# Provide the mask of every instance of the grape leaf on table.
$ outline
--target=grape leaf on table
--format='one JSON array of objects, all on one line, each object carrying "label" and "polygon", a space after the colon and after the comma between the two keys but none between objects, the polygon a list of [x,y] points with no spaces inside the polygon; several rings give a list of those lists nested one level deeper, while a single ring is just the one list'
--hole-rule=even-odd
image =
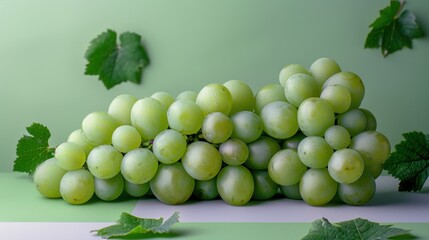
[{"label": "grape leaf on table", "polygon": [[369,221],[365,219],[357,218],[352,220],[331,224],[326,218],[322,218],[314,221],[311,226],[309,232],[302,240],[348,240],[352,239],[361,240],[381,240],[388,239],[401,236],[401,239],[414,239],[414,236],[410,235],[408,230],[392,227],[392,225],[381,225],[377,223]]},{"label": "grape leaf on table", "polygon": [[405,140],[400,142],[399,144],[395,146],[395,152],[392,152],[391,154],[384,164],[384,169],[394,177],[400,180],[398,191],[420,191],[429,175],[429,135],[426,135],[421,132],[415,131],[403,134]]},{"label": "grape leaf on table", "polygon": [[169,233],[170,229],[173,224],[178,222],[179,217],[179,213],[177,211],[165,221],[161,218],[157,219],[144,218],[140,218],[124,212],[121,214],[120,218],[117,222],[117,224],[113,225],[97,230],[90,231],[95,233],[103,238],[121,238],[128,237],[133,235],[137,235],[142,236],[142,234],[158,234]]},{"label": "grape leaf on table", "polygon": [[33,123],[32,125],[26,128],[30,136],[24,135],[18,142],[16,150],[17,157],[14,162],[13,171],[24,172],[31,174],[33,173],[39,164],[48,159],[53,157],[55,149],[49,147],[48,141],[51,135],[47,127],[41,124],[37,123]]},{"label": "grape leaf on table", "polygon": [[412,49],[412,39],[416,38],[420,38],[424,36],[424,33],[416,21],[416,17],[411,11],[407,10],[402,11],[404,1],[392,0],[389,6],[380,11],[380,16],[369,26],[373,29],[368,34],[365,43],[365,48],[381,48],[381,51],[384,57],[405,47]]},{"label": "grape leaf on table", "polygon": [[87,75],[97,75],[107,89],[109,89],[120,83],[128,81],[138,84],[141,82],[143,68],[147,66],[150,61],[145,49],[141,42],[141,36],[135,33],[128,32],[122,33],[119,37],[119,47],[117,44],[117,32],[110,30],[105,31],[92,40],[85,54],[85,57],[88,62],[86,66],[85,73]]}]

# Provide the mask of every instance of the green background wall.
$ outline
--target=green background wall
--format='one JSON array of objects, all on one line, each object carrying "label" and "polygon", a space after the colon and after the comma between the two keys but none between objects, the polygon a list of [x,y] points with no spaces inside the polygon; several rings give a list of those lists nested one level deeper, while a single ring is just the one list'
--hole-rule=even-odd
[{"label": "green background wall", "polygon": [[[89,113],[96,110],[106,110],[111,100],[118,94],[127,93],[140,97],[162,90],[175,95],[185,90],[198,91],[207,83],[239,79],[247,81],[255,92],[264,85],[278,81],[278,73],[285,64],[298,63],[308,67],[318,57],[329,57],[337,60],[343,70],[358,73],[365,83],[366,93],[362,106],[372,111],[377,117],[380,131],[387,135],[393,146],[400,141],[402,132],[417,130],[429,133],[429,77],[429,37],[414,41],[414,50],[405,49],[384,59],[379,51],[364,49],[363,44],[369,30],[368,26],[378,15],[379,10],[387,5],[390,1],[356,0],[273,0],[269,1],[253,0],[186,0],[178,1],[156,0],[76,0],[72,1],[58,0],[0,0],[0,171],[11,171],[15,157],[15,148],[17,141],[25,132],[25,127],[34,122],[39,122],[48,126],[52,133],[51,144],[57,145],[66,140],[68,134],[79,127],[83,118]],[[109,28],[119,32],[132,31],[142,35],[152,62],[145,72],[142,85],[126,83],[107,91],[97,78],[83,75],[85,60],[83,56],[90,39]],[[416,14],[425,31],[429,36],[429,0],[409,0],[405,6]]]}]

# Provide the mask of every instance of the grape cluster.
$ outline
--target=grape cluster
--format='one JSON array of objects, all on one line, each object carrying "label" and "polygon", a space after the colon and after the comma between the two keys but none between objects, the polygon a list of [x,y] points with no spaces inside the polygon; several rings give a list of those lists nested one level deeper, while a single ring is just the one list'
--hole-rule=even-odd
[{"label": "grape cluster", "polygon": [[363,83],[359,76],[351,72],[342,71],[334,60],[327,58],[318,58],[308,69],[298,64],[287,65],[280,71],[279,82],[263,86],[255,95],[250,86],[239,80],[231,80],[221,84],[215,83],[206,85],[198,92],[186,91],[174,97],[165,92],[158,92],[149,97],[139,99],[126,93],[113,99],[107,111],[92,112],[83,119],[81,128],[71,133],[66,141],[56,148],[54,157],[43,162],[34,173],[34,181],[39,192],[49,198],[62,198],[70,204],[83,204],[95,195],[102,200],[111,201],[123,195],[138,197],[150,195],[167,204],[182,204],[192,196],[197,199],[208,200],[220,197],[227,203],[233,205],[244,205],[250,200],[265,200],[281,195],[291,199],[302,199],[310,205],[324,205],[336,199],[351,205],[362,205],[373,197],[376,188],[375,179],[381,174],[383,162],[388,158],[390,147],[388,139],[376,130],[377,124],[376,119],[370,111],[360,107],[365,91]]}]

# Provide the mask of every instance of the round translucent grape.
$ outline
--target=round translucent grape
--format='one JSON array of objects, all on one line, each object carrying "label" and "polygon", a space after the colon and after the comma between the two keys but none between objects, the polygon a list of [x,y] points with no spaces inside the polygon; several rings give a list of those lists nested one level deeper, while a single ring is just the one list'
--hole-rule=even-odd
[{"label": "round translucent grape", "polygon": [[314,61],[311,65],[309,69],[309,71],[316,81],[318,82],[319,86],[323,86],[324,82],[330,77],[336,73],[340,72],[341,71],[340,67],[337,63],[337,62],[329,58],[323,57]]},{"label": "round translucent grape", "polygon": [[270,136],[277,139],[286,139],[296,134],[299,129],[297,118],[297,109],[287,102],[278,101],[267,104],[262,110],[260,114],[262,120],[264,131]]},{"label": "round translucent grape", "polygon": [[351,95],[351,102],[350,109],[358,108],[360,105],[363,99],[365,92],[365,88],[363,83],[360,77],[354,73],[350,72],[338,72],[327,79],[323,86],[323,89],[329,86],[336,85],[340,85],[346,87],[349,91]]},{"label": "round translucent grape", "polygon": [[183,92],[182,92],[177,96],[175,100],[177,101],[178,100],[190,100],[194,102],[196,101],[197,93],[193,91],[185,91]]},{"label": "round translucent grape", "polygon": [[364,162],[362,158],[359,153],[354,150],[350,149],[342,149],[333,153],[329,161],[328,166],[328,170],[330,175],[333,179],[339,183],[344,183],[348,184],[353,182],[360,178],[364,170]]},{"label": "round translucent grape", "polygon": [[184,154],[186,150],[187,144],[185,136],[175,130],[171,129],[167,129],[158,134],[153,141],[152,150],[155,156],[161,163],[170,164],[178,161]]},{"label": "round translucent grape", "polygon": [[[329,160],[334,152],[330,145],[326,141],[323,137],[315,136],[308,136],[302,140],[298,146],[297,152],[299,157],[303,164],[309,167],[314,168],[325,168],[328,164]],[[281,184],[284,185],[286,184]]]},{"label": "round translucent grape", "polygon": [[168,109],[171,104],[175,101],[175,98],[171,95],[168,93],[163,91],[159,91],[151,95],[151,98],[153,98],[157,100],[162,104]]},{"label": "round translucent grape", "polygon": [[339,85],[332,85],[330,86],[326,86],[321,93],[320,98],[327,100],[331,105],[335,113],[341,113],[345,112],[349,109],[351,102],[351,95],[349,91],[346,87]]},{"label": "round translucent grape", "polygon": [[377,121],[373,113],[366,109],[360,108],[359,109],[365,116],[367,121],[365,131],[376,131],[377,127]]},{"label": "round translucent grape", "polygon": [[203,200],[209,200],[216,199],[219,195],[218,191],[217,190],[217,186],[216,184],[217,178],[215,177],[208,180],[196,180],[193,195],[197,198]]},{"label": "round translucent grape", "polygon": [[138,99],[134,96],[127,94],[121,94],[114,98],[110,104],[108,108],[108,114],[115,118],[122,125],[131,125],[131,110],[133,106]]},{"label": "round translucent grape", "polygon": [[386,136],[379,132],[375,131],[365,131],[357,135],[352,138],[349,148],[356,150],[362,157],[366,165],[379,164],[383,164],[388,158],[390,154],[391,148],[390,143]]},{"label": "round translucent grape", "polygon": [[231,115],[237,112],[244,111],[252,111],[254,110],[255,100],[254,94],[252,90],[249,85],[245,82],[240,80],[229,80],[223,84],[229,91],[231,93],[232,99],[232,105],[231,110],[229,114]]},{"label": "round translucent grape", "polygon": [[358,109],[352,109],[339,115],[338,116],[337,124],[346,128],[352,137],[362,132],[366,129],[366,126],[367,120],[364,113]]},{"label": "round translucent grape", "polygon": [[111,178],[117,175],[120,171],[121,164],[123,156],[121,152],[120,152],[110,145],[101,145],[96,147],[92,150],[88,156],[87,161],[87,165],[88,169],[94,176],[98,178],[105,179]]},{"label": "round translucent grape", "polygon": [[242,111],[238,112],[231,116],[231,119],[233,123],[233,131],[231,135],[232,138],[237,138],[242,140],[246,143],[252,142],[259,138],[262,133],[263,129],[263,123],[260,117],[256,114],[252,112],[248,111]]},{"label": "round translucent grape", "polygon": [[150,188],[149,182],[141,184],[136,184],[129,182],[125,180],[124,183],[124,189],[126,193],[133,197],[141,197],[145,195],[149,192]]},{"label": "round translucent grape", "polygon": [[177,162],[173,164],[160,164],[157,172],[154,178],[150,182],[150,188],[152,192],[156,197],[160,201],[167,204],[174,205],[181,204],[185,202],[189,199],[193,192],[195,184],[195,180],[187,173],[180,162]]},{"label": "round translucent grape", "polygon": [[325,132],[324,137],[327,143],[335,150],[346,148],[349,146],[351,139],[350,135],[347,129],[343,127],[338,125],[336,125],[329,127]]},{"label": "round translucent grape", "polygon": [[232,134],[233,130],[233,123],[231,119],[226,115],[220,112],[214,112],[207,115],[204,119],[202,127],[202,132],[203,136],[208,142],[216,144],[224,142],[229,139]]},{"label": "round translucent grape", "polygon": [[303,66],[299,64],[290,64],[281,69],[281,70],[279,74],[279,81],[280,85],[284,87],[287,80],[293,75],[298,73],[302,73],[310,75],[309,71]]},{"label": "round translucent grape", "polygon": [[252,199],[259,200],[267,200],[272,198],[278,191],[278,184],[273,181],[266,170],[255,170],[251,171],[253,177],[254,183],[254,191],[252,197]]},{"label": "round translucent grape", "polygon": [[307,166],[302,163],[298,155],[296,150],[290,149],[282,149],[273,156],[269,162],[268,169],[268,173],[273,181],[280,185],[292,185],[298,183],[303,175],[307,170]]},{"label": "round translucent grape", "polygon": [[251,169],[258,170],[263,170],[268,168],[269,161],[273,156],[275,154],[281,149],[279,143],[271,137],[266,136],[262,136],[258,139],[248,144],[249,156],[245,163],[245,166]]},{"label": "round translucent grape", "polygon": [[263,87],[256,93],[255,98],[255,111],[258,115],[259,114],[263,107],[268,104],[272,102],[279,101],[284,101],[286,102],[287,100],[284,93],[284,87],[279,84],[268,84]]},{"label": "round translucent grape", "polygon": [[335,121],[335,115],[331,106],[326,100],[314,97],[306,99],[300,106],[297,113],[297,117],[300,130],[307,136],[323,136],[326,130],[330,127],[334,125]]},{"label": "round translucent grape", "polygon": [[247,146],[243,141],[239,139],[232,138],[222,143],[219,147],[219,151],[222,157],[223,162],[229,165],[240,165],[244,163],[248,158],[249,154],[249,150]]},{"label": "round translucent grape", "polygon": [[303,200],[310,205],[319,206],[325,205],[333,199],[336,194],[338,186],[337,182],[331,178],[327,169],[328,168],[323,168],[319,169],[308,169],[301,179],[299,184],[299,191]]},{"label": "round translucent grape", "polygon": [[33,181],[39,193],[48,198],[57,198],[61,197],[60,188],[59,189],[61,179],[67,171],[60,167],[57,163],[55,158],[50,158],[41,163],[36,169],[33,175]]},{"label": "round translucent grape", "polygon": [[134,127],[138,130],[143,140],[151,140],[155,138],[157,134],[164,130],[168,128],[167,113],[167,108],[161,103],[157,100],[153,98],[148,97],[138,100],[133,106],[131,112],[131,122]]},{"label": "round translucent grape", "polygon": [[122,125],[115,130],[112,135],[112,143],[115,148],[119,151],[125,153],[137,148],[140,147],[142,139],[138,131],[134,127],[127,125]]},{"label": "round translucent grape", "polygon": [[201,128],[204,118],[203,112],[199,106],[194,102],[190,100],[178,100],[173,103],[169,106],[167,113],[168,123],[171,129],[173,129],[181,133],[186,135],[193,134],[197,133]]},{"label": "round translucent grape", "polygon": [[298,108],[300,104],[306,99],[312,97],[319,97],[321,91],[321,87],[319,85],[313,77],[307,74],[302,73],[298,73],[291,76],[285,83],[284,87],[284,92],[287,99],[289,103]]},{"label": "round translucent grape", "polygon": [[352,205],[362,205],[366,203],[372,199],[375,193],[376,189],[376,183],[374,179],[370,173],[364,172],[360,178],[356,181],[350,184],[339,184],[338,191],[338,195],[341,200],[347,204]]},{"label": "round translucent grape", "polygon": [[106,179],[102,179],[94,178],[95,194],[97,197],[104,201],[112,201],[118,198],[122,193],[124,189],[124,181],[121,174],[118,174],[112,178]]},{"label": "round translucent grape", "polygon": [[125,179],[127,181],[136,184],[141,184],[145,183],[149,181],[153,178],[157,171],[158,167],[158,161],[155,156],[150,150],[143,148],[139,148],[129,152],[124,156],[120,167],[120,171]]},{"label": "round translucent grape", "polygon": [[198,141],[190,144],[181,160],[183,166],[187,173],[193,178],[197,180],[208,180],[216,176],[220,170],[222,166],[222,158],[218,150],[212,145],[206,142]]},{"label": "round translucent grape", "polygon": [[75,143],[71,142],[65,142],[61,144],[55,149],[55,158],[57,161],[58,166],[66,170],[76,170],[82,168],[85,163],[86,159],[86,155],[82,147],[79,145]]},{"label": "round translucent grape", "polygon": [[251,198],[253,194],[254,190],[254,184],[253,177],[250,171],[245,167],[240,165],[238,166],[225,166],[219,173],[217,177],[217,189],[221,198],[227,203],[234,206],[238,206],[245,205]]},{"label": "round translucent grape", "polygon": [[92,174],[88,171],[84,169],[80,169],[78,170],[68,171],[62,178],[60,182],[60,189],[61,197],[68,203],[77,205],[79,204],[83,204],[90,200],[94,194],[94,178]]},{"label": "round translucent grape", "polygon": [[230,113],[232,106],[232,98],[231,94],[228,89],[222,84],[213,83],[207,85],[201,89],[197,96],[196,100],[196,104],[200,107],[203,112],[204,116],[212,112],[221,112],[227,115]]},{"label": "round translucent grape", "polygon": [[364,160],[365,164],[365,171],[372,175],[374,179],[378,178],[381,174],[383,170],[384,165],[382,164],[375,163],[371,164],[367,164]]},{"label": "round translucent grape", "polygon": [[302,139],[304,139],[306,136],[300,131],[299,130],[296,134],[291,137],[286,139],[282,142],[281,147],[283,149],[293,149],[297,150],[298,146]]},{"label": "round translucent grape", "polygon": [[72,142],[77,144],[81,146],[84,151],[86,156],[88,155],[90,151],[94,148],[94,146],[90,144],[83,133],[82,129],[78,129],[74,131],[68,136],[67,142]]},{"label": "round translucent grape", "polygon": [[98,111],[99,112],[93,112],[89,114],[83,119],[82,124],[82,130],[86,138],[91,145],[96,146],[107,144],[111,144],[112,135],[114,130],[119,126],[119,122],[117,120],[107,113]]},{"label": "round translucent grape", "polygon": [[299,191],[299,181],[298,183],[291,185],[279,185],[280,192],[287,198],[297,200],[302,200],[302,198]]}]

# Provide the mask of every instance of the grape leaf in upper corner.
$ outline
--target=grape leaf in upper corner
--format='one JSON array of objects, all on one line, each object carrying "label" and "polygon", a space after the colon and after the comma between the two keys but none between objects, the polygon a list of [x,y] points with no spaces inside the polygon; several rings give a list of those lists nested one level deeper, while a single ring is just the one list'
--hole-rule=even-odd
[{"label": "grape leaf in upper corner", "polygon": [[429,135],[426,135],[421,132],[415,131],[403,134],[405,140],[400,142],[399,144],[395,146],[395,152],[392,152],[391,154],[384,164],[384,168],[394,177],[400,180],[398,191],[420,191],[429,175]]},{"label": "grape leaf in upper corner", "polygon": [[138,84],[141,82],[143,68],[147,66],[150,61],[145,49],[142,44],[141,40],[141,36],[135,33],[128,32],[122,33],[119,37],[120,44],[117,46],[117,32],[110,30],[105,31],[92,40],[85,54],[85,57],[88,62],[86,66],[85,73],[87,75],[97,75],[107,89],[109,89],[120,83],[128,81]]},{"label": "grape leaf in upper corner", "polygon": [[402,11],[404,1],[392,0],[389,6],[381,10],[380,15],[370,26],[372,29],[368,34],[365,43],[365,48],[381,48],[381,51],[384,57],[405,47],[412,49],[412,40],[416,38],[420,38],[424,36],[424,32],[423,31],[416,21],[416,17],[411,11],[407,10]]},{"label": "grape leaf in upper corner", "polygon": [[24,135],[18,142],[16,150],[17,157],[14,162],[13,171],[24,172],[31,174],[33,173],[39,164],[48,159],[53,157],[55,149],[49,147],[48,141],[51,135],[47,127],[41,124],[37,123],[33,123],[32,125],[26,128],[30,136]]},{"label": "grape leaf in upper corner", "polygon": [[322,218],[317,220],[313,222],[311,226],[308,234],[301,239],[304,240],[348,240],[352,239],[369,240],[385,240],[390,239],[396,237],[402,237],[399,239],[414,239],[416,238],[408,233],[411,231],[393,227],[390,225],[381,225],[377,223],[369,221],[365,219],[357,218],[352,220],[336,223],[330,223],[326,218]]}]

